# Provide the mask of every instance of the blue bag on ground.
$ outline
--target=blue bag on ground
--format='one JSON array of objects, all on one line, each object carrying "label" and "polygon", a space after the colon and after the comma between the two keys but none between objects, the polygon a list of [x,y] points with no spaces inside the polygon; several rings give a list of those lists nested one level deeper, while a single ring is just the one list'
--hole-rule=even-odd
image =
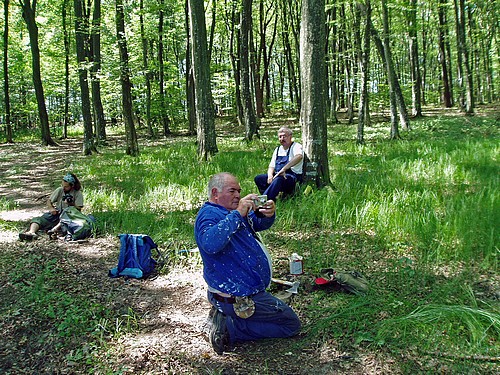
[{"label": "blue bag on ground", "polygon": [[152,255],[152,250],[156,249],[160,261],[162,257],[155,242],[148,235],[140,234],[120,234],[119,236],[121,245],[118,263],[118,266],[109,271],[109,276],[114,278],[123,276],[141,279],[142,278],[146,278],[159,269],[163,264],[154,259]]}]

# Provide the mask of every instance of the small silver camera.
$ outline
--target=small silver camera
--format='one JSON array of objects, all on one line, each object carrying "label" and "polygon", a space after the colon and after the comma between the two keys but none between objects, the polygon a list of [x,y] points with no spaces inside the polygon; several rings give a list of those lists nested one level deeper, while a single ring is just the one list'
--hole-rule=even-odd
[{"label": "small silver camera", "polygon": [[256,207],[257,208],[262,207],[266,205],[268,198],[267,200],[267,195],[259,195],[255,200],[254,198],[254,203]]}]

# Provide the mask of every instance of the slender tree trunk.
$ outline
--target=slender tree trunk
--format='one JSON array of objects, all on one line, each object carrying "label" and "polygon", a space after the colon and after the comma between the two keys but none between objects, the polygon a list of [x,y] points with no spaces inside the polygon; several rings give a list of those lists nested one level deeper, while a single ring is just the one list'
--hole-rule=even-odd
[{"label": "slender tree trunk", "polygon": [[337,80],[337,71],[338,49],[338,29],[336,24],[337,22],[337,7],[333,5],[329,10],[327,15],[328,19],[327,25],[331,25],[331,37],[326,39],[327,41],[332,40],[329,43],[331,53],[329,61],[330,61],[329,70],[330,68],[329,81],[329,90],[331,94],[330,98],[329,119],[332,123],[338,123],[337,112],[337,99],[338,95]]},{"label": "slender tree trunk", "polygon": [[394,69],[391,50],[390,46],[389,33],[389,27],[388,12],[386,0],[382,0],[382,10],[384,34],[383,41],[384,53],[387,73],[389,85],[390,96],[391,118],[391,133],[390,135],[391,139],[395,139],[400,138],[399,132],[397,108],[395,88],[395,76],[396,74]]},{"label": "slender tree trunk", "polygon": [[9,77],[8,63],[9,29],[9,0],[4,0],[4,17],[3,54],[4,84],[4,98],[5,114],[6,136],[6,141],[9,143],[13,143],[13,136],[11,120],[10,98]]},{"label": "slender tree trunk", "polygon": [[186,77],[187,113],[189,128],[189,135],[196,135],[196,116],[195,99],[194,76],[192,64],[192,45],[191,47],[192,33],[190,28],[189,15],[189,9],[188,0],[185,0],[185,20],[187,40],[186,43]]},{"label": "slender tree trunk", "polygon": [[438,21],[439,19],[438,38],[438,42],[440,54],[439,55],[439,60],[441,67],[441,76],[443,84],[442,101],[445,107],[448,108],[452,107],[452,97],[450,87],[450,83],[449,74],[447,66],[447,59],[448,61],[446,46],[445,42],[446,38],[446,34],[445,31],[447,28],[446,10],[445,8],[447,0],[439,0]]},{"label": "slender tree trunk", "polygon": [[192,61],[194,77],[197,124],[198,155],[200,159],[207,160],[217,152],[214,111],[210,80],[210,68],[208,60],[207,40],[204,7],[204,3],[197,0],[189,0],[190,27],[192,38],[191,42],[192,48]]},{"label": "slender tree trunk", "polygon": [[241,64],[241,92],[243,108],[243,117],[245,128],[245,139],[248,141],[252,141],[254,135],[258,135],[257,126],[257,121],[252,93],[251,83],[252,81],[252,74],[250,60],[250,48],[252,28],[252,0],[243,0],[240,28],[241,32],[240,37],[240,54],[239,56]]},{"label": "slender tree trunk", "polygon": [[465,4],[464,0],[454,0],[456,21],[457,49],[457,53],[459,64],[459,80],[461,88],[462,107],[467,115],[472,115],[474,111],[473,81],[470,61],[469,60],[469,50],[466,43],[465,22]]},{"label": "slender tree trunk", "polygon": [[412,83],[412,102],[413,116],[418,117],[422,117],[421,90],[421,79],[419,59],[419,54],[417,34],[417,0],[410,0],[410,1],[407,17],[408,21],[409,37],[410,68]]},{"label": "slender tree trunk", "polygon": [[330,184],[327,147],[325,84],[324,74],[325,70],[325,0],[303,0],[302,5],[300,37],[301,104],[300,119],[304,144],[305,162],[305,181],[310,181],[315,183],[318,188]]},{"label": "slender tree trunk", "polygon": [[86,65],[88,56],[85,49],[85,42],[88,38],[88,18],[84,14],[84,0],[74,0],[75,26],[76,49],[78,64],[78,72],[81,95],[81,104],[84,128],[83,151],[83,155],[89,155],[93,152],[97,152],[94,142],[94,137],[92,123],[91,106],[88,82],[88,74]]},{"label": "slender tree trunk", "polygon": [[91,77],[92,99],[94,111],[95,124],[97,140],[98,144],[106,144],[106,124],[102,102],[101,95],[100,75],[101,69],[101,4],[100,0],[95,0],[94,3],[92,27],[91,35],[92,49],[92,55],[93,63],[91,69]]},{"label": "slender tree trunk", "polygon": [[139,150],[137,136],[133,116],[132,86],[130,79],[129,61],[127,43],[125,31],[124,13],[123,0],[115,0],[116,20],[116,28],[120,59],[120,77],[122,89],[122,107],[125,126],[126,140],[126,155],[137,156],[139,155]]},{"label": "slender tree trunk", "polygon": [[52,138],[50,133],[49,120],[46,107],[44,91],[41,76],[41,68],[40,53],[38,39],[38,29],[35,18],[36,12],[36,0],[31,3],[30,0],[22,0],[23,17],[27,26],[29,35],[32,58],[32,72],[34,89],[37,102],[41,133],[42,143],[47,146],[59,146]]},{"label": "slender tree trunk", "polygon": [[149,51],[148,46],[148,39],[145,34],[144,21],[144,0],[140,0],[140,27],[142,47],[142,56],[143,68],[145,73],[146,95],[146,124],[148,132],[150,138],[154,138],[155,136],[152,124],[151,115],[151,73],[149,68],[148,55]]},{"label": "slender tree trunk", "polygon": [[364,26],[363,43],[361,46],[361,40],[359,41],[360,47],[359,45],[360,50],[358,54],[360,74],[360,94],[358,118],[357,144],[364,144],[364,128],[370,124],[369,111],[369,96],[368,89],[369,71],[370,49],[370,24],[369,20],[371,19],[371,5],[370,0],[367,0],[365,4],[359,3],[357,5],[358,12],[364,14],[365,21]]},{"label": "slender tree trunk", "polygon": [[161,104],[161,117],[160,119],[163,129],[164,136],[167,136],[171,134],[170,127],[170,120],[167,113],[167,103],[164,90],[164,60],[163,53],[164,55],[163,40],[163,33],[164,13],[163,9],[164,5],[164,0],[160,0],[160,7],[158,25],[158,33],[159,37],[158,44],[158,54],[159,76],[159,93]]},{"label": "slender tree trunk", "polygon": [[69,124],[69,110],[70,88],[70,42],[69,27],[67,23],[67,13],[69,4],[69,0],[64,0],[62,6],[62,22],[64,38],[64,44],[65,66],[65,87],[64,106],[64,110],[63,133],[62,138],[67,139],[67,131]]}]

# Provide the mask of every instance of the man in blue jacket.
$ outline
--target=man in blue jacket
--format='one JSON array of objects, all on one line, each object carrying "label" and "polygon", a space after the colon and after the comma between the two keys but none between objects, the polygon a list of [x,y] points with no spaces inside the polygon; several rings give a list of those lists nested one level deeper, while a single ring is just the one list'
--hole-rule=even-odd
[{"label": "man in blue jacket", "polygon": [[275,203],[270,199],[263,207],[257,208],[255,203],[256,193],[240,198],[241,189],[236,177],[228,173],[220,173],[211,177],[208,186],[209,201],[205,203],[198,213],[195,224],[195,237],[203,260],[204,270],[204,278],[208,286],[208,299],[213,306],[209,316],[212,322],[209,335],[209,339],[216,353],[220,354],[230,349],[235,342],[271,338],[291,337],[299,332],[301,325],[297,316],[290,307],[266,291],[271,279],[272,267],[270,255],[257,233],[271,227],[275,220]]}]

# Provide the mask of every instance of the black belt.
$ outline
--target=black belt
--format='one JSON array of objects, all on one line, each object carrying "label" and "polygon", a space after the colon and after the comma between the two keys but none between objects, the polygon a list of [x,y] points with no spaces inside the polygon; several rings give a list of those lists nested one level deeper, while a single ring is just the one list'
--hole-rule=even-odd
[{"label": "black belt", "polygon": [[236,300],[234,296],[226,297],[223,296],[219,294],[211,292],[211,293],[215,300],[219,301],[220,302],[231,304],[234,304]]}]

